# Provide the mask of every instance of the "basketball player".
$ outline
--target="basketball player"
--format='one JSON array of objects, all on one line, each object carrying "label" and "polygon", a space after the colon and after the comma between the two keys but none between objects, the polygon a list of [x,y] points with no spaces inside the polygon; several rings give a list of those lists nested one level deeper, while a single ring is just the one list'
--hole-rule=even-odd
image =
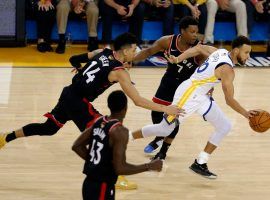
[{"label": "basketball player", "polygon": [[[188,16],[183,18],[180,22],[179,28],[180,34],[176,35],[172,35],[164,36],[157,40],[153,45],[146,49],[141,51],[135,56],[134,61],[140,61],[159,52],[167,53],[171,55],[178,56],[182,54],[186,50],[198,44],[200,42],[197,40],[198,34],[198,21],[192,17]],[[178,86],[184,81],[190,77],[198,66],[198,61],[194,57],[186,59],[181,62],[177,63],[169,63],[166,71],[161,80],[160,84],[156,93],[152,100],[156,103],[163,105],[169,105],[172,103],[174,94]],[[164,139],[162,146],[160,150],[155,156],[155,158],[165,159],[167,151],[172,142],[179,130],[178,124],[173,131],[169,136]],[[154,152],[158,149],[161,144],[164,137],[157,137],[147,145],[144,150],[145,154],[150,154]],[[154,124],[162,122],[163,117],[163,112],[152,111],[151,115],[152,117],[152,121]],[[213,48],[205,45],[200,45],[206,48]]]},{"label": "basketball player", "polygon": [[111,112],[111,116],[102,116],[96,120],[96,122],[88,129],[84,131],[74,143],[71,149],[76,152],[85,162],[83,173],[87,175],[83,184],[82,194],[84,200],[101,200],[99,199],[113,200],[115,195],[115,185],[118,174],[127,175],[135,174],[151,170],[157,171],[161,171],[162,167],[162,160],[155,160],[149,163],[138,165],[130,164],[126,162],[126,151],[128,140],[128,129],[122,125],[123,120],[126,114],[127,108],[127,98],[122,91],[118,90],[111,93],[107,100],[109,108]]},{"label": "basketball player", "polygon": [[[33,123],[25,126],[18,130],[5,134],[0,134],[0,149],[7,143],[21,137],[25,137],[37,135],[44,136],[51,136],[58,132],[59,129],[63,127],[66,122],[72,120],[81,132],[82,131],[91,126],[93,123],[100,115],[94,108],[92,104],[93,101],[108,88],[115,83],[119,82],[124,91],[133,101],[136,105],[147,109],[151,109],[171,114],[177,114],[183,112],[175,107],[177,106],[164,106],[152,102],[140,96],[138,92],[131,82],[129,74],[123,66],[123,63],[132,61],[135,55],[136,43],[136,37],[129,33],[124,33],[116,38],[114,42],[115,52],[109,49],[105,49],[90,60],[87,63],[83,68],[78,68],[78,73],[73,77],[72,84],[64,88],[57,104],[52,111],[44,115],[44,116],[48,118],[44,123]],[[85,59],[86,54],[81,56],[81,60]]]},{"label": "basketball player", "polygon": [[[226,102],[228,106],[248,119],[257,113],[253,110],[248,111],[240,105],[234,97],[234,89],[233,82],[235,74],[233,68],[236,63],[243,65],[250,56],[251,47],[249,39],[243,36],[238,36],[232,43],[232,51],[230,52],[224,49],[213,50],[213,52],[203,64],[198,67],[191,77],[178,86],[174,96],[172,105],[176,105],[180,108],[185,109],[185,115],[178,117],[180,124],[195,111],[207,121],[213,125],[215,129],[204,149],[195,161],[190,167],[191,170],[198,174],[211,179],[215,179],[217,175],[209,171],[207,166],[207,162],[211,153],[215,150],[222,140],[228,133],[231,129],[231,124],[230,122],[215,102],[207,95],[208,91],[218,83],[221,82]],[[164,115],[162,122],[158,124],[150,125],[144,127],[140,130],[132,133],[130,138],[136,139],[151,136],[167,136],[175,129],[177,122],[177,117],[174,115]],[[169,56],[169,61],[177,63],[188,57],[198,56],[197,46],[186,51],[178,57],[173,56]]]}]

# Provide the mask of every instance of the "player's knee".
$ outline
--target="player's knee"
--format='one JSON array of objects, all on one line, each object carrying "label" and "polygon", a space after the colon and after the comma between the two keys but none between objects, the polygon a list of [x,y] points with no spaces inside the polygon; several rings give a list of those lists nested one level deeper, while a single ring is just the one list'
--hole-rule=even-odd
[{"label": "player's knee", "polygon": [[226,135],[231,131],[232,127],[232,123],[227,119],[223,121],[223,124],[221,128],[220,126],[221,132],[225,135]]},{"label": "player's knee", "polygon": [[175,127],[175,123],[171,124],[166,123],[168,122],[163,123],[161,123],[165,121],[163,121],[159,124],[161,125],[159,129],[160,135],[161,136],[167,137],[168,136],[174,131]]}]

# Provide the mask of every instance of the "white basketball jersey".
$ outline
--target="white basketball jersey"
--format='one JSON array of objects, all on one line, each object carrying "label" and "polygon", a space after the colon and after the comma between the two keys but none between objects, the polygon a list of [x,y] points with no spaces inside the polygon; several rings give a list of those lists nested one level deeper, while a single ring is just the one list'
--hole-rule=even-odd
[{"label": "white basketball jersey", "polygon": [[200,66],[199,66],[190,78],[192,82],[192,84],[196,86],[197,88],[197,92],[201,94],[205,94],[218,83],[221,81],[217,79],[215,75],[215,69],[224,64],[227,64],[233,67],[233,63],[230,57],[229,52],[225,49],[219,49],[211,54],[205,62]]},{"label": "white basketball jersey", "polygon": [[[175,93],[173,102],[172,104],[184,109],[187,114],[185,115],[187,116],[197,110],[209,97],[206,95],[210,89],[214,87],[214,86],[221,81],[215,76],[215,69],[224,64],[227,64],[233,67],[233,63],[231,59],[228,51],[224,49],[219,49],[211,54],[205,62],[200,66],[196,70],[190,78],[185,81],[181,84],[180,84]],[[176,116],[170,115],[166,118],[168,122],[172,122]]]}]

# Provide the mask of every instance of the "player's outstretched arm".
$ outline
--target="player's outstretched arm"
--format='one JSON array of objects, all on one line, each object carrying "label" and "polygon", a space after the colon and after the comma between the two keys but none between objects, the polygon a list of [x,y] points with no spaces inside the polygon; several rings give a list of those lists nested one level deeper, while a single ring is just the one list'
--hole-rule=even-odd
[{"label": "player's outstretched arm", "polygon": [[144,49],[137,54],[136,55],[133,61],[136,62],[138,62],[144,60],[149,57],[161,51],[165,51],[169,46],[170,41],[172,36],[163,36],[163,37],[154,42],[151,46],[145,49]]},{"label": "player's outstretched arm", "polygon": [[76,140],[73,144],[72,149],[74,152],[84,160],[88,159],[87,158],[87,156],[88,152],[87,147],[89,140],[90,137],[92,132],[92,127],[91,127],[87,129],[76,139]]},{"label": "player's outstretched arm", "polygon": [[139,93],[132,83],[129,74],[124,70],[118,70],[111,73],[110,72],[109,78],[110,82],[115,81],[119,82],[123,90],[129,98],[131,98],[136,106],[142,107],[146,109],[152,110],[160,112],[164,112],[168,114],[175,115],[181,115],[182,112],[183,114],[183,110],[171,105],[170,106],[166,106],[152,102],[153,101],[148,100],[143,97],[141,97]]},{"label": "player's outstretched arm", "polygon": [[139,173],[151,170],[157,171],[161,171],[162,167],[162,161],[160,160],[156,160],[152,162],[139,165],[135,165],[127,163],[126,160],[126,152],[128,140],[128,129],[122,126],[118,126],[114,128],[113,128],[110,133],[111,139],[110,143],[111,142],[113,149],[113,163],[116,174],[121,175],[130,175]]},{"label": "player's outstretched arm", "polygon": [[185,51],[180,55],[178,57],[172,56],[174,55],[165,54],[166,59],[171,63],[179,63],[186,59],[200,55],[202,55],[207,58],[207,57],[215,51],[218,49],[216,48],[211,46],[199,44],[195,46],[191,48],[190,48]]},{"label": "player's outstretched arm", "polygon": [[218,68],[217,78],[221,78],[222,86],[226,102],[226,104],[232,108],[234,110],[242,115],[248,119],[249,118],[253,116],[257,112],[249,111],[248,111],[240,105],[240,104],[234,97],[234,87],[233,82],[235,75],[234,71],[232,67],[228,65],[224,65]]}]

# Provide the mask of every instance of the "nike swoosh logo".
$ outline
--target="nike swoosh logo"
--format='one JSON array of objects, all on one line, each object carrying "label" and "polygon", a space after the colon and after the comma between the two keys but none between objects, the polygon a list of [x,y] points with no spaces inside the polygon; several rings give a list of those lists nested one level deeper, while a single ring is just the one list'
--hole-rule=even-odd
[{"label": "nike swoosh logo", "polygon": [[171,51],[179,51],[176,49],[171,49]]}]

